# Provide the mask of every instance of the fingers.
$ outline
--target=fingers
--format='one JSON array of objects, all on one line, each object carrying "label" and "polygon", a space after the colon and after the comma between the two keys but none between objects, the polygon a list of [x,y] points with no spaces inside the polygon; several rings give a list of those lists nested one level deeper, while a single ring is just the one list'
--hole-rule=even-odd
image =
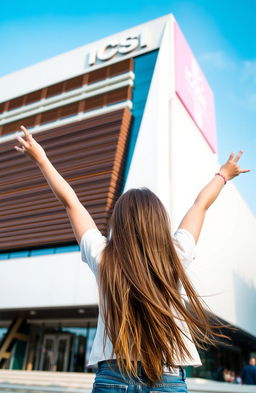
[{"label": "fingers", "polygon": [[250,169],[240,169],[238,162],[241,157],[243,153],[243,150],[240,150],[236,156],[234,152],[233,151],[230,155],[228,160],[224,166],[223,166],[230,175],[229,179],[230,178],[231,179],[236,176],[237,176],[242,173],[247,173],[251,171]]},{"label": "fingers", "polygon": [[240,158],[243,153],[243,152],[241,149],[235,158],[234,161],[234,162],[238,162]]},{"label": "fingers", "polygon": [[24,145],[24,148],[27,148],[28,146],[27,140],[26,142],[18,133],[17,131],[16,134],[16,138],[20,143],[23,147]]},{"label": "fingers", "polygon": [[240,170],[240,173],[246,173],[252,171],[250,169],[246,169],[244,170]]},{"label": "fingers", "polygon": [[233,152],[232,152],[229,157],[228,161],[229,161],[233,160],[234,154]]},{"label": "fingers", "polygon": [[22,152],[23,154],[25,152],[25,148],[23,148],[25,147],[21,148],[17,146],[14,146],[14,148],[18,151]]},{"label": "fingers", "polygon": [[[231,153],[229,157],[228,161],[233,161],[231,160],[235,161],[233,162],[238,162],[240,158],[243,153],[243,152],[241,149],[235,158],[234,158],[234,156],[235,155],[234,152]],[[233,158],[235,159],[233,160],[234,159]]]},{"label": "fingers", "polygon": [[24,132],[24,137],[25,135],[26,139],[30,139],[31,137],[31,136],[26,128],[22,125],[21,127],[20,125],[20,129]]},{"label": "fingers", "polygon": [[20,145],[24,145],[26,142],[27,141],[23,141],[25,140],[16,132],[16,139],[22,144]]}]

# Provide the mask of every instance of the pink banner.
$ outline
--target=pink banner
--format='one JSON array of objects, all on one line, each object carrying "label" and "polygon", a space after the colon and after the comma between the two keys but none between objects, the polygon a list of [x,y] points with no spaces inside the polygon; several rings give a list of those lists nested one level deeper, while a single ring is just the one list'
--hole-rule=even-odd
[{"label": "pink banner", "polygon": [[175,22],[174,28],[175,46],[175,83],[176,93],[182,102],[188,112],[207,141],[213,152],[217,151],[216,129],[215,120],[214,99],[213,94],[196,60],[177,23]]}]

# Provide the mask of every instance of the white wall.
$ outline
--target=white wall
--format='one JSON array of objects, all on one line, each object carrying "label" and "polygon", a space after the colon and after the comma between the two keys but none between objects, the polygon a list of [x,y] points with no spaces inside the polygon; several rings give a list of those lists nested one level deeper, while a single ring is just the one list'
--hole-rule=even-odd
[{"label": "white wall", "polygon": [[67,306],[94,305],[98,303],[98,292],[95,278],[88,265],[81,260],[79,252],[72,252],[40,256],[36,256],[28,258],[19,258],[0,261],[0,309],[19,308],[26,308]]},{"label": "white wall", "polygon": [[[189,270],[189,274],[200,295],[207,296],[205,300],[215,314],[256,336],[256,327],[254,314],[256,309],[256,219],[231,181],[229,181],[223,189],[214,204],[209,208],[197,247],[197,258]],[[191,118],[176,96],[170,103],[171,117],[171,141],[170,150],[172,189],[172,202],[170,211],[172,224],[175,229],[203,186],[207,184],[218,170],[220,165]],[[239,176],[249,176],[245,174]]]},{"label": "white wall", "polygon": [[[153,75],[136,143],[129,171],[125,185],[124,192],[133,187],[147,187],[157,194],[167,208],[170,204],[170,167],[169,156],[170,134],[170,122],[169,99],[171,95],[173,83],[173,49],[172,30],[173,18],[169,17],[168,23],[166,24]],[[135,85],[136,83],[136,75],[135,77]]]}]

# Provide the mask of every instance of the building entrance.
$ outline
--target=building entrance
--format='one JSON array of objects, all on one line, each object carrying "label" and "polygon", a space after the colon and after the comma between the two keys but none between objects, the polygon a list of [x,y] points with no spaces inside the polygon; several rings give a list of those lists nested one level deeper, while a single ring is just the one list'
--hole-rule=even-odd
[{"label": "building entrance", "polygon": [[39,370],[48,371],[68,371],[68,364],[70,349],[70,343],[71,335],[65,334],[45,334],[44,336],[39,366]]}]

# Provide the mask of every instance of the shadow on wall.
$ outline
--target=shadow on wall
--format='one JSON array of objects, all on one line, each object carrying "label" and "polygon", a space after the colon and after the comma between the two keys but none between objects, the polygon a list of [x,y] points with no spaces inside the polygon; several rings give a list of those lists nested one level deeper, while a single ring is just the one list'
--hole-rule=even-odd
[{"label": "shadow on wall", "polygon": [[249,280],[241,276],[240,272],[233,272],[234,292],[234,296],[237,327],[238,326],[256,337],[255,309],[256,311],[256,289],[255,285],[252,280]]}]

